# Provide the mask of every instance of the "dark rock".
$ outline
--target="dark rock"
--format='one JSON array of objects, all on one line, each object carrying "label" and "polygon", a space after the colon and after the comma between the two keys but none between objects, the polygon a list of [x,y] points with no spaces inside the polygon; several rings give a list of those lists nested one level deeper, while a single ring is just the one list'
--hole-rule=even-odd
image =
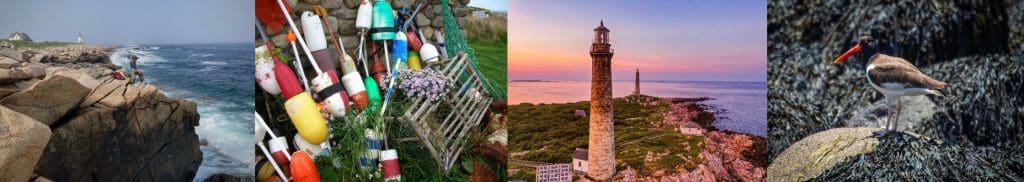
[{"label": "dark rock", "polygon": [[252,176],[242,176],[238,175],[222,174],[215,174],[203,180],[205,182],[248,182],[255,181],[254,177]]},{"label": "dark rock", "polygon": [[61,118],[53,127],[54,134],[40,160],[35,172],[57,181],[103,179],[109,181],[190,181],[195,175],[202,160],[198,137],[194,131],[200,119],[195,105],[192,101],[168,98],[158,91],[155,86],[146,84],[132,85],[125,81],[108,79],[104,81],[93,90],[71,116]]},{"label": "dark rock", "polygon": [[49,127],[35,120],[30,117],[4,107],[0,106],[0,141],[0,179],[15,181],[28,181],[32,174],[32,170],[40,157],[51,135]]}]

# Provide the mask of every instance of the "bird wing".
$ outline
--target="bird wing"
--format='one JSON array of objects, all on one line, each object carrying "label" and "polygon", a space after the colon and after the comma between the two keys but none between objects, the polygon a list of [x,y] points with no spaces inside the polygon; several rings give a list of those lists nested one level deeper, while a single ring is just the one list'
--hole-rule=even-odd
[{"label": "bird wing", "polygon": [[930,77],[924,74],[909,62],[901,58],[889,56],[881,55],[874,59],[885,59],[883,60],[875,60],[871,61],[873,66],[875,67],[868,72],[869,79],[878,84],[887,83],[898,83],[907,85],[911,87],[934,89],[943,89],[948,84]]}]

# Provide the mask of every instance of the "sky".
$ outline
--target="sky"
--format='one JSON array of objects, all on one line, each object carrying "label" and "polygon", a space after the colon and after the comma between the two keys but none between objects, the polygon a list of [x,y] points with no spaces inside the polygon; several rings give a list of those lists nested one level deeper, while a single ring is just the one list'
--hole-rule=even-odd
[{"label": "sky", "polygon": [[18,31],[27,33],[35,41],[74,41],[80,32],[87,43],[111,45],[144,44],[228,43],[236,43],[253,42],[254,1],[250,0],[23,0],[4,2],[0,9],[0,36],[6,39],[10,32]]},{"label": "sky", "polygon": [[589,80],[591,69],[589,51],[595,29],[602,19],[610,32],[610,41],[615,52],[612,62],[613,80],[633,80],[636,69],[640,70],[641,80],[680,81],[766,81],[767,73],[766,1],[706,1],[674,0],[649,1],[581,0],[517,0],[509,2],[509,80]]},{"label": "sky", "polygon": [[508,1],[506,0],[473,0],[467,5],[471,6],[478,7],[490,10],[497,11],[508,11]]}]

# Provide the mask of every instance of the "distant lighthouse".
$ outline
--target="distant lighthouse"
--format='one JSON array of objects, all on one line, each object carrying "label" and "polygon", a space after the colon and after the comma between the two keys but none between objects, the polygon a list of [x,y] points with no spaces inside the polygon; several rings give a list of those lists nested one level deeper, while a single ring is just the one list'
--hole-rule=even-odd
[{"label": "distant lighthouse", "polygon": [[587,176],[593,180],[602,181],[610,181],[615,173],[615,155],[614,142],[612,94],[611,69],[611,59],[614,53],[609,42],[609,30],[603,24],[603,19],[599,26],[594,29],[594,38],[590,52],[592,59],[592,77],[591,98],[589,132],[589,148],[588,152],[589,160]]},{"label": "distant lighthouse", "polygon": [[82,37],[82,34],[78,34],[77,39],[77,43],[82,44],[84,44],[84,41]]},{"label": "distant lighthouse", "polygon": [[640,87],[639,80],[640,82],[639,75],[639,69],[636,69],[635,84],[635,90],[633,94],[636,95],[640,95]]}]

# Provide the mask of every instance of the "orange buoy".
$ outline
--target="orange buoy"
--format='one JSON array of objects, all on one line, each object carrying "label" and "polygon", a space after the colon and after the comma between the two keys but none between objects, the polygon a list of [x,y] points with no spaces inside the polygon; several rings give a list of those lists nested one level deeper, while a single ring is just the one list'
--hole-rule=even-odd
[{"label": "orange buoy", "polygon": [[292,156],[291,173],[294,181],[299,182],[320,182],[321,180],[319,175],[315,164],[311,158],[308,154],[302,151],[294,152]]}]

